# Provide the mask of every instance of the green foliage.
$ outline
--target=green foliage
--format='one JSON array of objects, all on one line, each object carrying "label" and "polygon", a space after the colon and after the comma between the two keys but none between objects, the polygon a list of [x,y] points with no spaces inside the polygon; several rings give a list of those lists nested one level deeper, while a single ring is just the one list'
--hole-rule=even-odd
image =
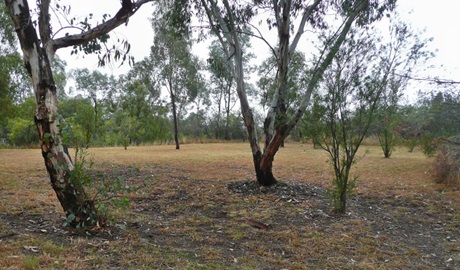
[{"label": "green foliage", "polygon": [[346,205],[344,202],[348,201],[348,199],[352,197],[354,193],[353,193],[357,182],[359,178],[355,176],[353,179],[345,181],[342,179],[334,178],[332,184],[332,188],[327,188],[327,194],[332,202],[333,204],[333,208],[335,213],[344,213],[346,210]]},{"label": "green foliage", "polygon": [[92,142],[94,137],[95,123],[95,116],[93,108],[89,99],[84,99],[80,97],[75,98],[67,99],[60,103],[60,111],[61,115],[66,121],[68,128],[72,130],[68,137],[69,139],[64,141],[70,146],[79,146],[83,147],[88,148]]},{"label": "green foliage", "polygon": [[72,170],[70,174],[70,178],[71,184],[79,188],[81,188],[90,185],[92,181],[91,177],[88,172],[93,168],[94,162],[93,157],[89,156],[89,153],[84,149],[77,146],[75,149],[76,153],[75,152],[74,170]]},{"label": "green foliage", "polygon": [[39,269],[40,265],[39,257],[38,256],[30,255],[26,257],[23,263],[24,263],[24,269]]},{"label": "green foliage", "polygon": [[88,209],[94,209],[91,207],[87,207],[82,211],[92,211],[84,214],[88,215],[86,220],[77,220],[76,216],[72,214],[68,215],[66,220],[63,224],[64,227],[73,224],[77,228],[99,225],[104,226],[113,221],[114,217],[110,214],[113,209],[120,210],[126,210],[129,205],[129,201],[127,194],[135,190],[123,176],[119,176],[115,177],[111,176],[108,177],[103,174],[94,174],[94,158],[83,148],[75,147],[75,155],[74,168],[70,173],[70,185],[88,190],[89,194],[86,200],[86,204],[94,205],[95,211]]},{"label": "green foliage", "polygon": [[382,120],[379,134],[378,135],[379,142],[383,152],[385,158],[390,158],[397,141],[396,137],[396,133],[394,130],[394,123],[390,122],[393,121],[387,118]]},{"label": "green foliage", "polygon": [[436,153],[438,147],[439,141],[434,135],[428,133],[423,135],[422,135],[419,141],[420,147],[425,156],[429,157],[433,157]]},{"label": "green foliage", "polygon": [[63,60],[57,55],[56,54],[51,65],[53,76],[54,82],[55,82],[58,100],[62,100],[66,98],[66,96],[65,87],[67,82],[67,78],[66,67],[67,63]]},{"label": "green foliage", "polygon": [[421,99],[422,104],[420,108],[420,113],[424,113],[423,129],[425,133],[429,133],[436,137],[448,137],[460,134],[460,91],[455,88],[450,91],[445,91],[433,92],[428,96]]},{"label": "green foliage", "polygon": [[[305,93],[307,85],[307,81],[305,78],[308,74],[307,64],[305,56],[302,52],[295,52],[290,58],[290,63],[289,67],[287,84],[285,87],[288,91],[285,100],[289,115],[293,113],[293,108],[298,107]],[[261,89],[260,97],[262,97],[261,101],[261,105],[265,107],[270,107],[275,92],[278,91],[279,83],[275,80],[277,72],[277,62],[278,60],[276,55],[271,55],[268,59],[264,60],[258,68],[258,73],[260,78],[256,85]],[[289,110],[290,107],[292,110]]]},{"label": "green foliage", "polygon": [[[71,55],[80,53],[89,54],[94,54],[98,56],[98,62],[99,66],[103,66],[113,61],[121,61],[121,66],[127,59],[130,64],[134,64],[134,58],[129,54],[131,46],[128,40],[118,38],[115,42],[111,42],[112,40],[110,34],[106,33],[98,36],[96,38],[82,44],[74,45],[71,51]],[[69,23],[69,25],[60,29],[71,29],[75,30],[77,29],[83,33],[89,31],[93,28],[93,25],[97,25],[105,22],[110,19],[110,14],[103,14],[100,22],[94,22],[94,17],[92,13],[82,19],[78,19],[75,17],[70,17],[71,9],[71,5],[61,5],[57,2],[55,7],[58,12],[65,17],[65,21]],[[69,35],[69,33],[65,33],[65,37]]]},{"label": "green foliage", "polygon": [[1,40],[0,47],[0,52],[2,55],[7,52],[12,52],[10,51],[16,47],[15,41],[16,42],[15,30],[13,25],[11,19],[8,14],[6,5],[4,3],[0,3],[0,42]]},{"label": "green foliage", "polygon": [[416,137],[412,137],[405,141],[405,144],[408,149],[408,152],[413,152],[413,151],[415,148],[419,143],[419,139]]},{"label": "green foliage", "polygon": [[37,132],[33,121],[20,118],[16,117],[8,121],[8,126],[9,132],[8,141],[15,146],[30,145],[38,142]]},{"label": "green foliage", "polygon": [[442,91],[432,91],[430,94],[420,97],[417,103],[413,106],[408,106],[401,109],[401,121],[399,127],[399,133],[406,143],[411,152],[418,144],[426,156],[434,156],[440,140],[460,134],[460,96],[457,88],[454,88]]}]

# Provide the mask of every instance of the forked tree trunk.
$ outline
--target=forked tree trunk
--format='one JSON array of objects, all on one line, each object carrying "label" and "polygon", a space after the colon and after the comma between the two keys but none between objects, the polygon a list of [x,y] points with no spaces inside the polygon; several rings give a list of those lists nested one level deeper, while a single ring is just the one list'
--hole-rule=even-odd
[{"label": "forked tree trunk", "polygon": [[273,174],[272,170],[273,164],[273,157],[266,157],[267,162],[262,162],[264,156],[260,153],[262,152],[257,152],[254,156],[253,154],[253,159],[256,175],[257,182],[262,186],[271,186],[277,183],[277,181]]},{"label": "forked tree trunk", "polygon": [[[325,57],[318,64],[309,82],[305,96],[293,116],[289,117],[286,112],[287,84],[290,55],[295,51],[300,38],[304,32],[305,25],[322,0],[316,0],[304,9],[299,28],[290,44],[291,18],[291,7],[292,1],[283,1],[279,6],[276,1],[273,6],[277,25],[280,45],[278,60],[277,89],[273,98],[271,107],[264,122],[265,144],[263,152],[260,147],[252,110],[249,105],[244,85],[243,54],[233,13],[233,9],[228,0],[223,0],[223,9],[219,9],[216,1],[211,0],[207,1],[201,0],[202,5],[205,10],[213,30],[216,34],[226,54],[231,61],[232,70],[237,86],[237,91],[244,121],[248,134],[248,139],[250,143],[257,180],[260,185],[269,186],[277,182],[273,175],[272,170],[274,157],[284,140],[303,115],[309,104],[312,92],[316,87],[324,71],[328,67],[344,40],[351,26],[364,3],[356,11],[351,13],[328,52],[325,53]],[[220,14],[224,9],[224,15]]]}]

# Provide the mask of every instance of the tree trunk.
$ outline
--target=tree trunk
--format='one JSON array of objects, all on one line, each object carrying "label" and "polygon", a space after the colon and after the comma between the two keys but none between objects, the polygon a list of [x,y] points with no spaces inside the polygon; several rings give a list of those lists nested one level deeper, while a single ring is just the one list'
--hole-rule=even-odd
[{"label": "tree trunk", "polygon": [[339,201],[337,206],[336,204],[336,209],[334,209],[334,212],[338,214],[342,214],[346,212],[347,198],[347,190],[345,189],[346,190],[342,190],[339,195]]},{"label": "tree trunk", "polygon": [[[276,184],[277,182],[276,178],[273,176],[272,169],[273,165],[274,157],[279,149],[285,138],[288,134],[277,130],[273,136],[269,144],[265,148],[263,155],[260,155],[258,164],[254,163],[256,171],[257,180],[260,185],[266,186],[270,186]],[[254,155],[254,162],[256,159],[256,155]]]},{"label": "tree trunk", "polygon": [[[260,151],[253,155],[254,166],[255,168],[257,182],[262,186],[271,186],[277,183],[277,181],[272,172],[273,162],[273,156],[269,157],[262,155]],[[266,162],[261,162],[263,161],[265,157]]]},{"label": "tree trunk", "polygon": [[230,136],[229,128],[230,116],[229,111],[227,111],[226,115],[225,132],[224,139],[228,141],[231,139]]},{"label": "tree trunk", "polygon": [[[97,99],[96,95],[93,96],[94,108],[94,130],[92,135],[92,139],[93,141],[95,140],[98,133],[98,126],[99,128],[98,119],[98,110],[99,110],[98,106]],[[88,140],[88,143],[87,148],[88,148],[90,143]]]},{"label": "tree trunk", "polygon": [[228,83],[226,91],[226,97],[224,98],[226,103],[226,109],[225,107],[226,114],[225,133],[225,140],[230,140],[230,136],[229,127],[230,119],[231,101],[231,93],[232,81],[231,79]]},{"label": "tree trunk", "polygon": [[56,90],[50,63],[54,53],[49,37],[49,29],[46,29],[48,16],[47,9],[43,7],[39,22],[41,40],[39,40],[36,30],[31,22],[27,1],[5,1],[6,5],[13,20],[23,53],[25,66],[31,78],[36,100],[36,106],[35,124],[38,132],[40,145],[46,168],[50,177],[51,185],[67,217],[71,217],[71,225],[75,226],[84,222],[95,222],[97,218],[97,212],[94,205],[77,179],[72,179],[71,175],[74,169],[74,165],[66,147],[63,143],[60,126],[66,123],[59,117]]},{"label": "tree trunk", "polygon": [[174,130],[174,137],[176,148],[177,151],[178,149],[179,151],[180,147],[178,136],[178,126],[177,111],[175,99],[175,95],[172,93],[172,89],[171,91],[171,95],[172,109],[173,114]]}]

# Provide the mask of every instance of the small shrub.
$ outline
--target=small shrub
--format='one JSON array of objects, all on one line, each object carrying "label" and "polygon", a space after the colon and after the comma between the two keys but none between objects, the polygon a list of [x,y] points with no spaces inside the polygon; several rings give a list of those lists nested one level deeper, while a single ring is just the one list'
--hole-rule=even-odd
[{"label": "small shrub", "polygon": [[39,258],[36,256],[27,256],[24,261],[24,269],[38,269],[39,267]]},{"label": "small shrub", "polygon": [[407,146],[408,150],[408,152],[412,153],[415,148],[419,142],[418,143],[418,138],[414,136],[410,138],[405,141],[405,145]]},{"label": "small shrub", "polygon": [[444,184],[447,186],[455,188],[460,188],[460,137],[455,138],[451,138],[439,148],[436,158],[433,164],[433,169],[436,182]]},{"label": "small shrub", "polygon": [[428,157],[432,157],[435,155],[438,148],[438,141],[434,136],[427,134],[421,137],[419,142],[422,152]]},{"label": "small shrub", "polygon": [[339,179],[335,178],[333,181],[333,186],[327,190],[327,195],[331,200],[333,204],[333,213],[344,213],[346,209],[346,204],[348,199],[352,197],[359,177],[355,177],[352,179],[348,179],[348,177],[345,179]]}]

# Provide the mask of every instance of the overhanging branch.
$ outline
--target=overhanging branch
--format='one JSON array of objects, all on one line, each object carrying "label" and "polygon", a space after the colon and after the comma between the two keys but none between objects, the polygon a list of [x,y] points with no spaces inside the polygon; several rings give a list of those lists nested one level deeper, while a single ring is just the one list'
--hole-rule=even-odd
[{"label": "overhanging branch", "polygon": [[122,7],[113,18],[99,25],[92,29],[82,33],[73,35],[66,36],[52,41],[54,51],[63,48],[71,46],[80,45],[86,43],[103,35],[108,33],[122,24],[126,22],[128,18],[132,16],[142,5],[149,2],[153,2],[155,0],[138,0],[132,4],[132,10],[126,10],[122,5]]}]

